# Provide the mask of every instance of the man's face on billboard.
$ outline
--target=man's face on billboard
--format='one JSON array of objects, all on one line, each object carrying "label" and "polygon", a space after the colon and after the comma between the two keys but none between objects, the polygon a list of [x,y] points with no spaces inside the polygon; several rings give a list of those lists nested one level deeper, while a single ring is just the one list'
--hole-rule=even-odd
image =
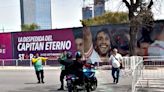
[{"label": "man's face on billboard", "polygon": [[96,44],[96,48],[98,51],[100,55],[106,55],[108,53],[110,46],[110,39],[108,35],[109,34],[107,34],[104,32],[100,32],[98,33],[96,39],[97,37]]},{"label": "man's face on billboard", "polygon": [[82,38],[78,38],[75,40],[77,51],[80,51],[82,54],[84,46],[83,39]]}]

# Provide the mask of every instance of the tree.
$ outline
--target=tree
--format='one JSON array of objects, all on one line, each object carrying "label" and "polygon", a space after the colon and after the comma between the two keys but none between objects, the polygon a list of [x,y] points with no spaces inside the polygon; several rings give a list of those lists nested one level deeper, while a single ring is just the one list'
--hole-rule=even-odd
[{"label": "tree", "polygon": [[128,13],[129,11],[128,15],[130,22],[130,32],[129,30],[130,38],[130,55],[134,55],[136,54],[135,52],[135,48],[137,44],[137,34],[141,25],[146,25],[147,28],[147,25],[152,26],[152,22],[153,18],[152,15],[151,8],[153,4],[153,0],[150,0],[150,2],[147,2],[147,3],[142,0],[122,0],[122,3],[123,1],[128,9]]},{"label": "tree", "polygon": [[39,29],[39,26],[37,24],[33,23],[31,24],[23,24],[21,27],[22,31],[33,31]]},{"label": "tree", "polygon": [[92,18],[92,19],[81,20],[81,22],[85,24],[86,26],[99,25],[107,24],[112,23],[112,24],[121,23],[127,23],[128,21],[128,13],[122,12],[108,12],[104,14],[104,15]]}]

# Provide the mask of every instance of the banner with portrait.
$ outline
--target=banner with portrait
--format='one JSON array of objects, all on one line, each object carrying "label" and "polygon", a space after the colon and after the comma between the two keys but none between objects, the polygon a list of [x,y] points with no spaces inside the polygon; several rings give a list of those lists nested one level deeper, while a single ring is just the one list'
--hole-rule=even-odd
[{"label": "banner with portrait", "polygon": [[[111,54],[111,49],[113,48],[117,48],[119,52],[122,56],[128,56],[130,53],[129,47],[130,37],[129,32],[130,28],[128,24],[107,24],[109,25],[91,26],[92,27],[75,28],[73,29],[76,40],[78,38],[82,38],[83,40],[83,49],[81,49],[87,58],[92,58],[94,62],[109,62],[108,59]],[[137,40],[137,45],[136,43],[135,51],[136,55],[145,56],[164,56],[164,30],[163,23],[155,23],[153,27],[147,27],[143,26],[140,28],[139,29],[136,40]]]}]

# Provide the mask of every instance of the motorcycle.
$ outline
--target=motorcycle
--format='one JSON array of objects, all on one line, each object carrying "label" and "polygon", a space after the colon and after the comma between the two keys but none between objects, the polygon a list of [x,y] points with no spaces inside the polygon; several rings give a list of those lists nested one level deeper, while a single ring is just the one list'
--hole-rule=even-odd
[{"label": "motorcycle", "polygon": [[97,79],[95,75],[95,67],[92,65],[88,66],[90,67],[85,67],[83,70],[84,75],[85,77],[85,81],[87,85],[86,84],[86,89],[89,90],[93,91],[96,90],[97,86]]},{"label": "motorcycle", "polygon": [[79,88],[79,86],[80,86],[82,90],[89,92],[96,90],[97,86],[97,79],[95,75],[95,68],[91,67],[93,68],[85,68],[87,67],[83,68],[84,80],[81,84],[81,82],[79,82],[79,79],[76,75],[72,74],[67,75],[66,78],[67,84],[68,92],[78,92]]},{"label": "motorcycle", "polygon": [[66,76],[67,85],[68,91],[69,92],[78,92],[78,90],[75,82],[77,82],[75,81],[79,79],[79,78],[73,74],[70,74]]}]

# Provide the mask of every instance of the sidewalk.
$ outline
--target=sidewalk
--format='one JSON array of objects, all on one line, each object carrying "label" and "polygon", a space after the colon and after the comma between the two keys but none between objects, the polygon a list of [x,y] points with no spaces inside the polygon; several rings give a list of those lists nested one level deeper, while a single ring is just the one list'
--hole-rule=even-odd
[{"label": "sidewalk", "polygon": [[132,78],[131,76],[121,77],[120,76],[119,83],[117,84],[113,84],[113,79],[111,74],[111,70],[98,70],[96,73],[96,75],[98,79],[98,87],[96,91],[94,92],[131,92],[131,82],[132,84],[131,80],[132,82]]},{"label": "sidewalk", "polygon": [[[33,70],[35,68],[32,66],[0,66],[0,70]],[[44,70],[60,70],[60,66],[44,66]]]}]

